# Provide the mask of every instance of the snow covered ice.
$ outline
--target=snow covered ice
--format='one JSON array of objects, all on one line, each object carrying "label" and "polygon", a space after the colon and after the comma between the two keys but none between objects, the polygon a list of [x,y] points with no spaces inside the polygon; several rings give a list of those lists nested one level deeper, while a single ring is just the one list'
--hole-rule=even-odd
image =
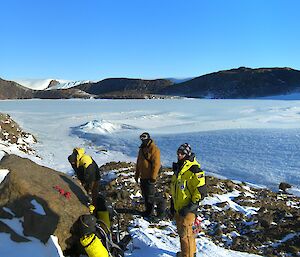
[{"label": "snow covered ice", "polygon": [[300,101],[258,100],[214,100],[182,99],[180,100],[16,100],[0,101],[0,110],[11,115],[23,128],[36,136],[39,142],[36,147],[38,154],[42,158],[45,165],[67,173],[71,171],[66,157],[75,146],[84,146],[100,165],[110,161],[135,161],[139,144],[138,135],[146,130],[150,133],[161,149],[163,165],[170,166],[172,162],[176,160],[176,150],[179,145],[185,142],[190,143],[204,170],[211,173],[224,177],[261,185],[273,189],[277,189],[280,182],[284,181],[300,188]]}]

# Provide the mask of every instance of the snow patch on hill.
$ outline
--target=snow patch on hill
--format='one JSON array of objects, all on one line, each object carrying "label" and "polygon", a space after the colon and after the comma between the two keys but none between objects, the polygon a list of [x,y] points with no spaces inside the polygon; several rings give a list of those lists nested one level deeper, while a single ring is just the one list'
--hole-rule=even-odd
[{"label": "snow patch on hill", "polygon": [[[14,81],[23,86],[34,90],[44,90],[61,89],[65,89],[77,86],[84,83],[88,83],[92,81],[87,80],[73,81],[57,79],[15,79]],[[50,82],[53,81],[53,80],[58,82],[58,84],[49,88]]]},{"label": "snow patch on hill", "polygon": [[34,90],[42,90],[46,89],[49,86],[50,82],[54,79],[15,79],[14,81],[23,86]]},{"label": "snow patch on hill", "polygon": [[83,80],[85,81],[59,81],[59,84],[58,84],[54,86],[49,87],[51,88],[47,88],[47,90],[60,89],[66,89],[71,88],[77,86],[81,84],[88,83],[92,82],[88,80]]}]

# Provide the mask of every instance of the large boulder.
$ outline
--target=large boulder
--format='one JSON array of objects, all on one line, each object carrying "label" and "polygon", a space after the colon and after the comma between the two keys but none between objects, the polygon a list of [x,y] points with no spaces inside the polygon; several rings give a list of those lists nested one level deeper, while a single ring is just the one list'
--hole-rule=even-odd
[{"label": "large boulder", "polygon": [[[17,218],[24,217],[23,230],[24,236],[30,236],[38,238],[44,243],[48,241],[50,235],[54,235],[58,237],[60,246],[64,250],[74,243],[74,237],[70,234],[70,229],[79,216],[88,212],[87,203],[87,198],[82,188],[71,178],[64,174],[39,165],[28,159],[22,158],[15,155],[5,155],[0,163],[0,169],[6,169],[10,171],[0,185],[0,211],[0,218],[4,218],[6,208],[9,208]],[[63,193],[57,190],[62,189],[66,192],[70,192],[70,197],[66,197]],[[9,230],[0,225],[0,232],[4,232],[8,233]]]}]

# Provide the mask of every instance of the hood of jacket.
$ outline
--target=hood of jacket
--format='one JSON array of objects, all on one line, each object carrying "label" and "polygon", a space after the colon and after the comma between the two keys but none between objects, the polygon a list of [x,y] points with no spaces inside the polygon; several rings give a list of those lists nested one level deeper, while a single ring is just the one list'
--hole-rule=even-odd
[{"label": "hood of jacket", "polygon": [[76,163],[77,168],[79,167],[80,159],[84,156],[85,152],[84,148],[74,148],[73,152],[76,152],[77,153],[76,160],[77,158]]}]

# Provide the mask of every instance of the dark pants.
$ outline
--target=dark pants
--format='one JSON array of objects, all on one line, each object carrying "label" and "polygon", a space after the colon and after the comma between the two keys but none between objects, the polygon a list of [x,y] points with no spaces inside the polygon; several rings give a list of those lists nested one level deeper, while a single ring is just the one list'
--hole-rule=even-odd
[{"label": "dark pants", "polygon": [[98,194],[99,192],[99,181],[94,181],[88,184],[84,184],[84,187],[89,197],[90,196],[92,199],[92,203],[95,207],[96,206]]},{"label": "dark pants", "polygon": [[148,179],[141,179],[140,185],[141,187],[142,195],[144,199],[145,203],[145,208],[146,208],[143,216],[149,216],[152,214],[153,214],[154,201],[155,193],[155,183],[150,182],[150,180]]}]

